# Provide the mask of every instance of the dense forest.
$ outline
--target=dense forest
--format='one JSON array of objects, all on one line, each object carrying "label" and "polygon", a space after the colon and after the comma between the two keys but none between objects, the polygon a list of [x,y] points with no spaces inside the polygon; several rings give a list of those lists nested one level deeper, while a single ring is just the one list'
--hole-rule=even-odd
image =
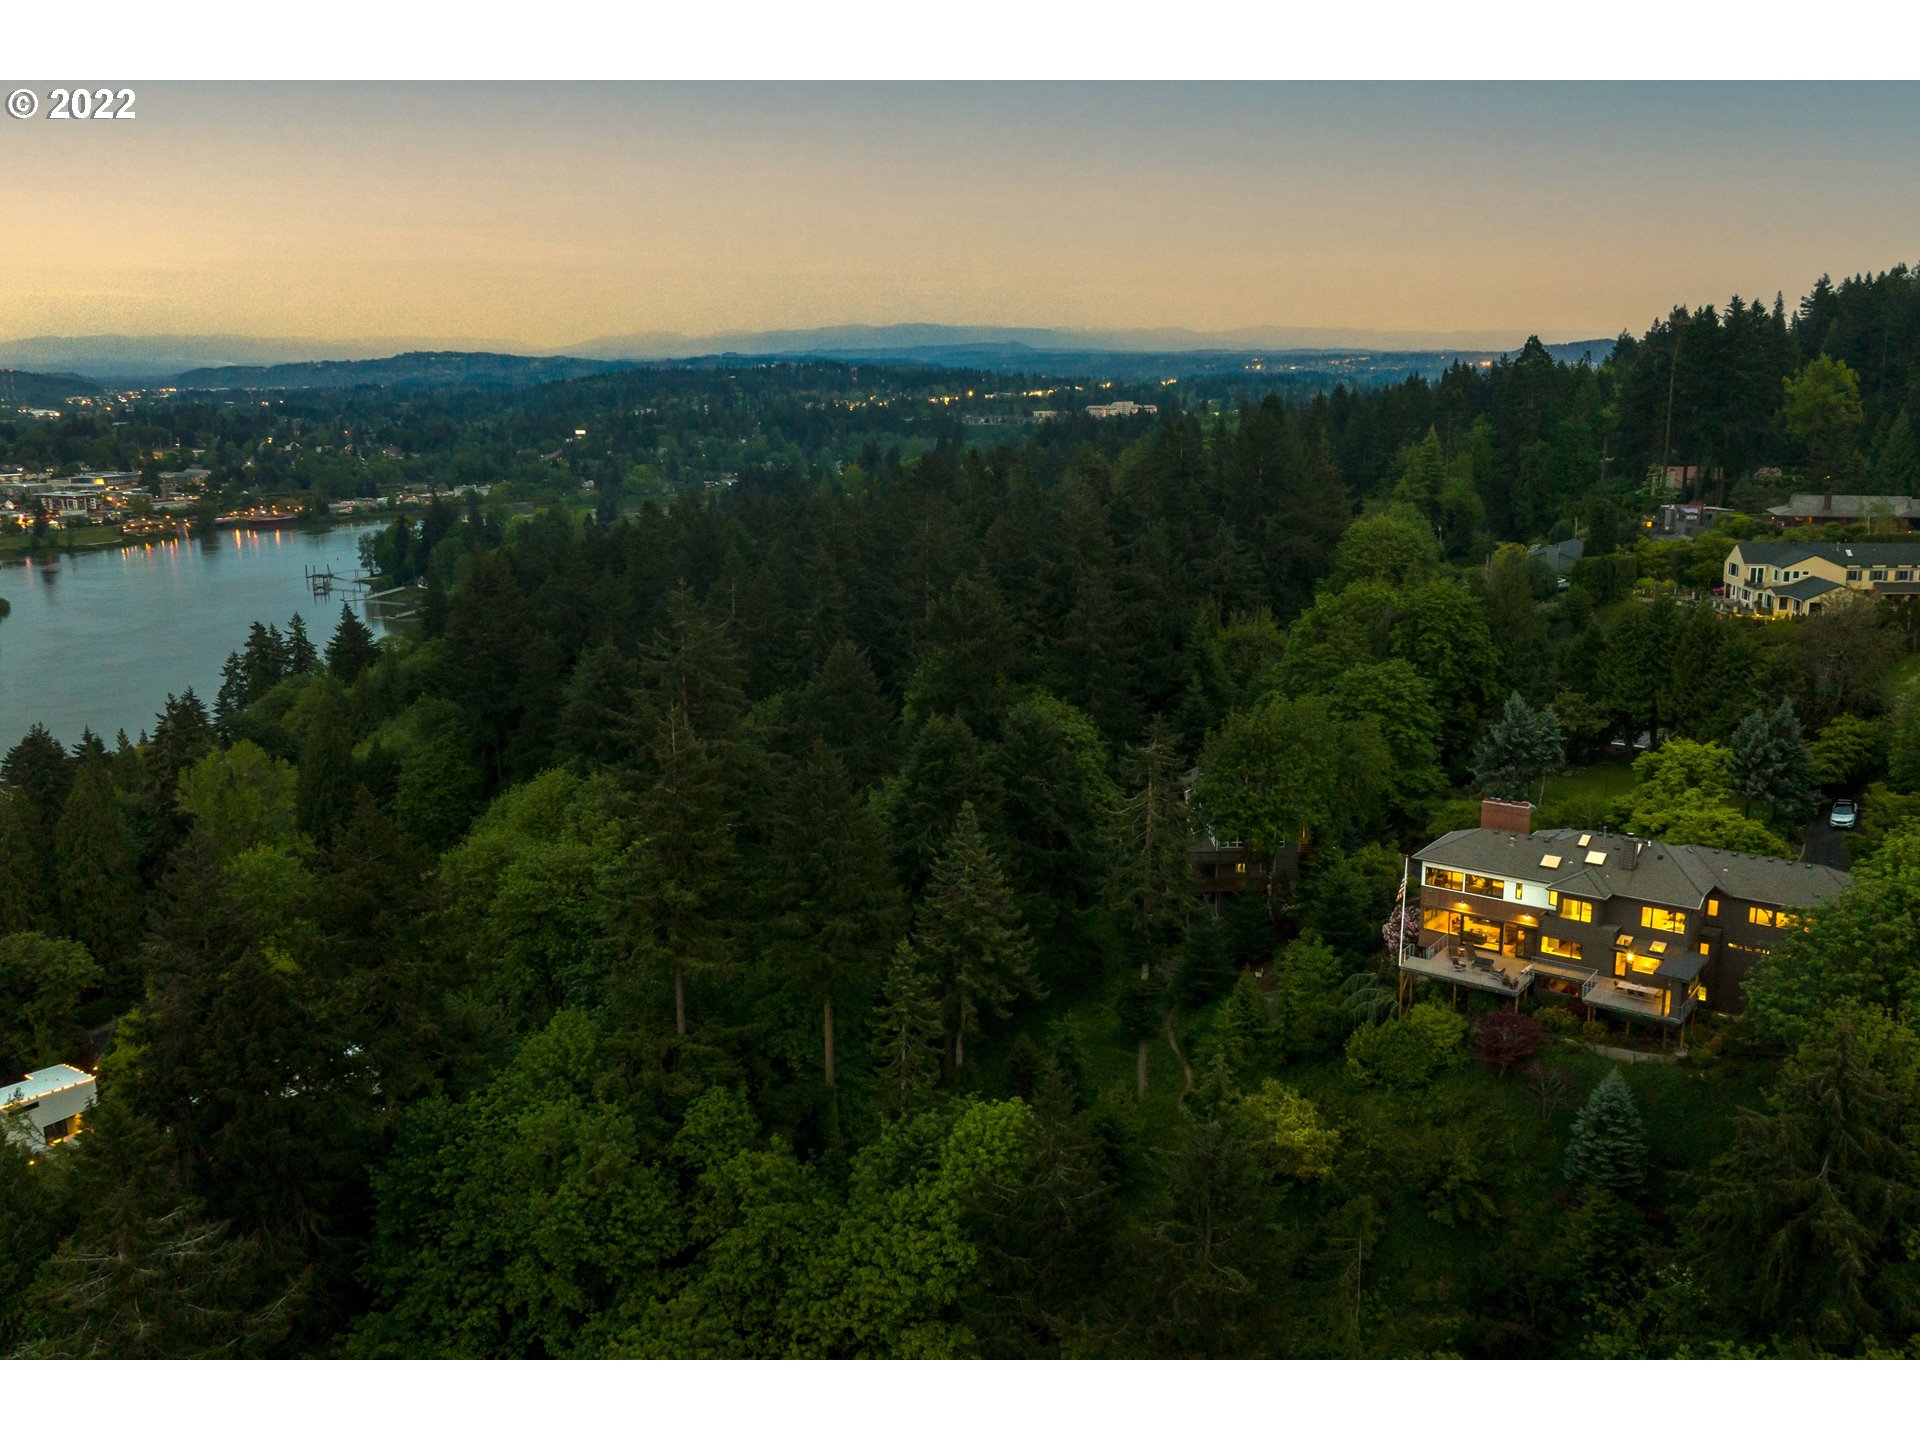
[{"label": "dense forest", "polygon": [[[1541,350],[1399,386],[1287,397],[1156,386],[1154,417],[1052,420],[1003,443],[926,402],[864,405],[865,366],[615,373],[508,394],[308,394],[246,409],[178,396],[101,435],[90,420],[0,428],[13,454],[95,464],[203,449],[228,487],[332,471],[349,494],[376,470],[497,488],[394,521],[374,558],[421,587],[419,634],[380,645],[349,611],[329,637],[255,624],[210,703],[182,692],[139,738],[27,734],[0,759],[0,1072],[99,1055],[100,1099],[83,1136],[40,1157],[0,1144],[0,1350],[24,1356],[1852,1356],[1920,1353],[1920,663],[1905,607],[1845,606],[1801,621],[1747,622],[1700,603],[1750,516],[1684,541],[1645,538],[1648,466],[1688,465],[1736,509],[1797,484],[1912,493],[1920,483],[1920,279],[1904,267],[1775,305],[1676,312],[1593,368]],[[1617,1063],[1630,1038],[1565,1005],[1524,1013],[1398,989],[1388,949],[1405,852],[1477,815],[1477,797],[1519,775],[1543,819],[1790,856],[1821,786],[1867,795],[1851,883],[1754,972],[1741,1014],[1698,1025],[1682,1062]],[[1269,863],[1217,913],[1200,901],[1188,844],[1232,835]],[[1584,537],[1565,589],[1525,542]],[[731,486],[666,464],[724,439]],[[355,440],[284,457],[295,424]],[[901,396],[955,379],[896,374]]]}]

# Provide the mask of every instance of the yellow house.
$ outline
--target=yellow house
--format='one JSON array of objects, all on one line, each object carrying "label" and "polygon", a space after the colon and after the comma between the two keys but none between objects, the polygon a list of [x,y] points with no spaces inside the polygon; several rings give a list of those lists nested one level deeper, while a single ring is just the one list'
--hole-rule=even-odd
[{"label": "yellow house", "polygon": [[1920,593],[1920,542],[1822,542],[1742,541],[1729,552],[1723,573],[1727,607],[1738,612],[1778,618],[1809,615],[1853,594],[1906,599]]}]

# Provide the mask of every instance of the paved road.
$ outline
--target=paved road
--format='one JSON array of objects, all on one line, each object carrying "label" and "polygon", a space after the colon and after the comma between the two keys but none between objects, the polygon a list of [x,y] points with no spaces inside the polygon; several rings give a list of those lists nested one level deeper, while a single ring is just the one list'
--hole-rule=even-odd
[{"label": "paved road", "polygon": [[1828,822],[1831,806],[1831,801],[1825,801],[1808,830],[1801,857],[1805,861],[1829,866],[1842,871],[1848,870],[1851,862],[1845,843],[1845,837],[1852,832],[1832,828]]}]

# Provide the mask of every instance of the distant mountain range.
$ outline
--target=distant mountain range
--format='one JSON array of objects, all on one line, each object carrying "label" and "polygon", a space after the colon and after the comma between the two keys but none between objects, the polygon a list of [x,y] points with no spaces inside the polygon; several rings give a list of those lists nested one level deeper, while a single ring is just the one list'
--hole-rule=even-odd
[{"label": "distant mountain range", "polygon": [[[0,342],[0,364],[38,373],[69,372],[106,385],[176,384],[186,388],[331,388],[354,385],[515,387],[599,373],[631,363],[755,358],[808,358],[1133,379],[1219,374],[1256,368],[1343,371],[1372,375],[1435,372],[1456,360],[1493,359],[1520,344],[1484,334],[1385,333],[1348,330],[1256,328],[1213,333],[1179,329],[1091,330],[903,324],[717,334],[700,338],[659,331],[603,337],[561,350],[527,352],[499,342],[429,342],[403,337],[341,342],[218,335],[42,337]],[[1556,358],[1604,360],[1613,342],[1596,338],[1548,345]]]}]

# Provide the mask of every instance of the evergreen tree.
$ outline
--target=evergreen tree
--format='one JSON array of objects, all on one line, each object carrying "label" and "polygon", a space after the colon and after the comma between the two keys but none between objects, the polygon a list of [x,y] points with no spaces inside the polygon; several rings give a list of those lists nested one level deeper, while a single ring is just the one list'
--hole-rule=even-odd
[{"label": "evergreen tree", "polygon": [[711,742],[725,734],[745,708],[745,667],[728,623],[711,615],[683,583],[668,598],[668,629],[656,632],[643,651],[639,666],[641,676],[659,708],[678,707],[689,726]]},{"label": "evergreen tree", "polygon": [[641,840],[635,864],[633,903],[634,958],[642,968],[669,972],[673,991],[676,1035],[687,1035],[687,984],[690,973],[696,979],[716,974],[726,966],[730,944],[725,916],[730,893],[734,846],[724,775],[709,745],[696,734],[678,703],[671,704],[661,716],[651,751],[657,777],[636,804],[636,824]]},{"label": "evergreen tree", "polygon": [[23,791],[0,785],[0,936],[37,928],[46,912],[47,878],[36,841],[36,826],[30,801]]},{"label": "evergreen tree", "polygon": [[1561,764],[1564,754],[1564,740],[1557,717],[1550,706],[1535,711],[1517,691],[1510,693],[1500,718],[1490,727],[1475,756],[1475,785],[1492,798],[1517,801],[1529,799],[1536,783]]},{"label": "evergreen tree", "polygon": [[939,1001],[920,958],[910,942],[903,938],[896,947],[882,983],[881,1001],[872,1018],[873,1042],[880,1102],[885,1112],[896,1115],[909,1109],[934,1089],[940,1076],[942,1027]]},{"label": "evergreen tree", "polygon": [[250,704],[259,700],[289,673],[289,660],[285,641],[276,627],[264,626],[256,620],[251,627],[248,638],[242,652],[242,670],[246,701]]},{"label": "evergreen tree", "polygon": [[322,845],[329,842],[336,828],[346,820],[352,811],[357,781],[352,742],[345,706],[337,688],[329,684],[309,721],[299,757],[299,778],[296,797],[300,828]]},{"label": "evergreen tree", "polygon": [[261,1242],[220,1219],[184,1184],[173,1166],[173,1145],[153,1121],[108,1097],[93,1111],[87,1139],[71,1158],[73,1192],[87,1197],[73,1212],[71,1232],[42,1266],[25,1300],[21,1359],[191,1359],[264,1357],[279,1354],[300,1313],[307,1275],[274,1263]]},{"label": "evergreen tree", "polygon": [[1913,1119],[1920,1104],[1920,1038],[1910,1029],[1867,1007],[1847,1006],[1832,1014],[1788,1061],[1764,1111],[1746,1111],[1736,1119],[1734,1144],[1715,1161],[1692,1228],[1725,1315],[1758,1338],[1806,1336],[1829,1350],[1855,1354],[1869,1337],[1913,1334],[1920,1323],[1920,1281],[1912,1256],[1913,1235],[1920,1222],[1920,1147]]},{"label": "evergreen tree", "polygon": [[882,691],[866,653],[844,639],[830,649],[815,674],[795,699],[795,736],[804,745],[821,739],[842,759],[857,790],[878,784],[892,764],[895,741],[895,710]]},{"label": "evergreen tree", "polygon": [[1818,798],[1812,778],[1812,762],[1797,715],[1789,701],[1783,700],[1775,710],[1754,709],[1731,735],[1733,789],[1747,804],[1749,814],[1754,803],[1764,805],[1769,817],[1801,818],[1812,811]]},{"label": "evergreen tree", "polygon": [[287,673],[295,676],[313,673],[319,666],[319,657],[306,628],[304,618],[296,612],[290,620],[285,643],[284,653]]},{"label": "evergreen tree", "polygon": [[1149,724],[1143,743],[1133,751],[1133,778],[1137,788],[1121,802],[1114,818],[1111,863],[1108,870],[1109,903],[1124,915],[1127,928],[1149,947],[1180,945],[1200,911],[1198,892],[1188,854],[1190,831],[1181,763],[1165,720],[1156,716]]},{"label": "evergreen tree", "polygon": [[212,722],[218,736],[223,743],[230,743],[237,737],[236,724],[241,714],[251,702],[247,686],[244,666],[240,652],[230,652],[221,669],[222,679],[212,711]]},{"label": "evergreen tree", "polygon": [[557,730],[557,746],[561,757],[574,762],[614,767],[629,757],[635,692],[640,683],[640,670],[616,641],[606,640],[584,650],[566,685]]},{"label": "evergreen tree", "polygon": [[1000,866],[986,842],[971,802],[963,804],[946,846],[936,861],[916,915],[916,942],[938,978],[955,1073],[964,1068],[966,1036],[976,1032],[984,1015],[1006,1016],[1011,1001],[1025,994],[1039,998],[1045,994],[1032,975],[1033,946]]},{"label": "evergreen tree", "polygon": [[326,648],[326,661],[328,672],[343,685],[350,685],[378,658],[378,649],[371,630],[353,614],[349,605],[343,601],[340,620]]},{"label": "evergreen tree", "polygon": [[123,994],[129,978],[123,968],[138,943],[143,908],[135,855],[119,798],[113,787],[108,761],[96,759],[82,766],[60,817],[56,838],[56,872],[61,912],[70,933],[109,967],[111,986]]},{"label": "evergreen tree", "polygon": [[1567,1180],[1577,1186],[1594,1185],[1622,1195],[1636,1194],[1643,1187],[1649,1165],[1643,1124],[1637,1102],[1619,1070],[1614,1069],[1592,1091],[1580,1112],[1574,1118],[1563,1168]]},{"label": "evergreen tree", "polygon": [[835,1001],[845,1001],[876,979],[903,923],[903,900],[889,872],[883,837],[867,806],[855,795],[844,766],[822,740],[815,740],[787,793],[772,828],[771,953],[784,972],[798,982],[821,1012],[825,1084],[835,1086]]}]

